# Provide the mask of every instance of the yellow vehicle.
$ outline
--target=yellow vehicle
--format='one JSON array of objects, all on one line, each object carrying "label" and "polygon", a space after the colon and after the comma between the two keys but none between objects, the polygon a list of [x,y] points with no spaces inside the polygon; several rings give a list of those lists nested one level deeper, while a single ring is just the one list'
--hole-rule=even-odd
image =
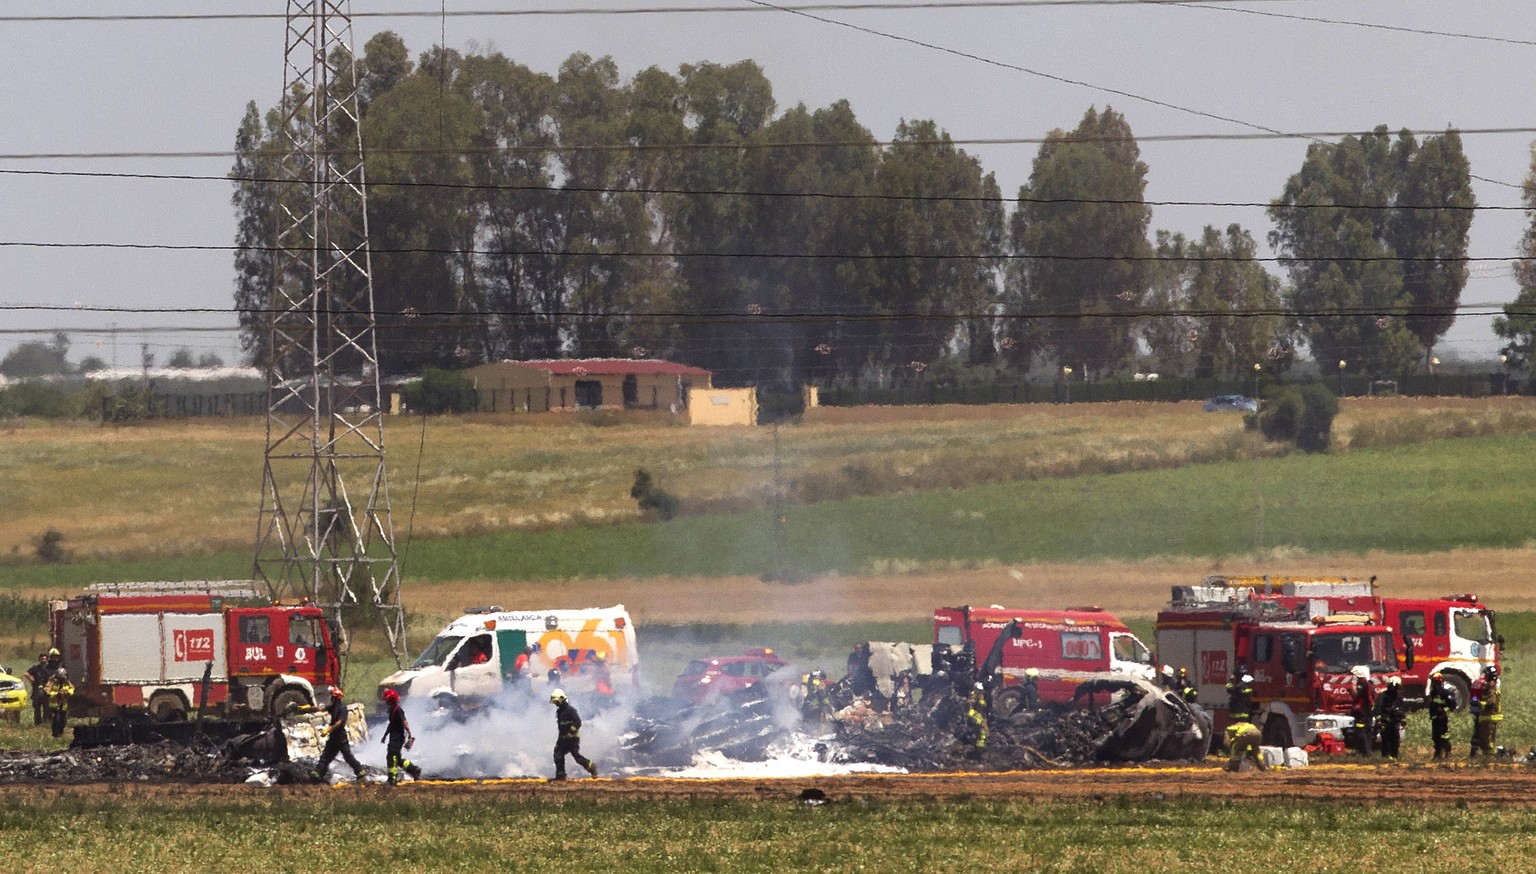
[{"label": "yellow vehicle", "polygon": [[14,676],[5,666],[0,666],[0,717],[8,721],[19,722],[22,714],[30,710],[29,681],[23,677]]}]

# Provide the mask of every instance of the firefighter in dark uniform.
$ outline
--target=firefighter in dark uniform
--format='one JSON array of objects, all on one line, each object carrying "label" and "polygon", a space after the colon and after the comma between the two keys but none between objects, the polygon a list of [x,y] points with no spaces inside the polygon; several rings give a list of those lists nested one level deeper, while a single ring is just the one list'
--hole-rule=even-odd
[{"label": "firefighter in dark uniform", "polygon": [[1253,718],[1253,678],[1244,665],[1238,665],[1237,670],[1226,685],[1229,715],[1231,723],[1248,722]]},{"label": "firefighter in dark uniform", "polygon": [[388,709],[388,721],[384,736],[380,741],[387,745],[386,759],[387,779],[390,786],[399,782],[399,774],[402,769],[414,779],[420,779],[421,769],[404,757],[403,752],[414,745],[414,737],[396,690],[387,688],[383,694],[383,699]]},{"label": "firefighter in dark uniform", "polygon": [[831,714],[830,698],[824,671],[817,669],[803,676],[801,710],[802,720],[818,728]]},{"label": "firefighter in dark uniform", "polygon": [[595,764],[580,753],[580,730],[582,723],[581,717],[562,690],[556,689],[550,695],[550,702],[556,707],[557,739],[554,749],[555,775],[552,779],[557,781],[566,779],[565,760],[567,754],[593,777],[597,777],[597,768]]},{"label": "firefighter in dark uniform", "polygon": [[1386,688],[1375,701],[1374,713],[1380,733],[1380,748],[1383,756],[1390,760],[1395,760],[1399,757],[1402,733],[1406,715],[1406,707],[1401,690],[1401,678],[1397,676],[1388,677]]},{"label": "firefighter in dark uniform", "polygon": [[74,693],[74,687],[65,668],[59,666],[45,684],[44,691],[48,704],[52,737],[61,737],[66,726],[70,699]]},{"label": "firefighter in dark uniform", "polygon": [[1352,702],[1351,713],[1355,721],[1357,746],[1362,755],[1369,756],[1373,754],[1376,742],[1375,707],[1375,693],[1367,676],[1357,676]]},{"label": "firefighter in dark uniform", "polygon": [[365,774],[365,769],[352,752],[346,728],[348,711],[342,687],[332,686],[331,691],[331,702],[326,709],[330,722],[327,728],[321,731],[326,738],[326,743],[316,767],[311,776],[318,781],[326,778],[331,763],[339,754],[359,779]]},{"label": "firefighter in dark uniform", "polygon": [[52,672],[47,665],[47,653],[39,653],[37,663],[26,671],[26,675],[31,684],[32,703],[35,727],[45,725],[46,711],[46,695],[43,689]]},{"label": "firefighter in dark uniform", "polygon": [[1038,711],[1040,698],[1038,684],[1040,674],[1037,668],[1031,667],[1025,669],[1020,685],[1022,692],[1020,711],[1032,713]]},{"label": "firefighter in dark uniform", "polygon": [[1437,670],[1431,676],[1431,682],[1427,698],[1434,747],[1433,760],[1449,758],[1452,753],[1452,747],[1450,739],[1449,715],[1455,708],[1454,692],[1449,684],[1445,682],[1443,674]]}]

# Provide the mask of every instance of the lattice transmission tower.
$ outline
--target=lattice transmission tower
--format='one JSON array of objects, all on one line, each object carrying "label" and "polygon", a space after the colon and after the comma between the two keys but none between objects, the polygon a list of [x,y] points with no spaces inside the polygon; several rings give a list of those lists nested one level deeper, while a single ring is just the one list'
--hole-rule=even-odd
[{"label": "lattice transmission tower", "polygon": [[254,574],[274,598],[309,598],[342,627],[343,650],[350,644],[344,621],[371,612],[380,619],[397,664],[405,658],[404,621],[386,467],[363,161],[349,0],[291,0],[287,3],[284,89],[281,106],[279,171],[275,191],[273,269],[267,328],[267,423],[262,505],[259,514]]}]

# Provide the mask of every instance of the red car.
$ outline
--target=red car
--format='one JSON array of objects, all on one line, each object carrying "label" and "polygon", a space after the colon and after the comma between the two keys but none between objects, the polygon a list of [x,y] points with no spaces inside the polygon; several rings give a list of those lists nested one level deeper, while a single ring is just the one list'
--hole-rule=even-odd
[{"label": "red car", "polygon": [[691,660],[675,680],[672,693],[673,698],[694,703],[698,703],[712,696],[741,690],[751,686],[788,665],[786,661],[776,656],[771,648],[746,649],[743,655]]}]

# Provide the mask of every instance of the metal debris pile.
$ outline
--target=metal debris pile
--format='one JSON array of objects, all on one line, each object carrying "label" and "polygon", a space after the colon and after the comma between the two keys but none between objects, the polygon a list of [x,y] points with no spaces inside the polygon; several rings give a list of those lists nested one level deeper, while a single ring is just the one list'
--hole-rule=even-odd
[{"label": "metal debris pile", "polygon": [[[1117,679],[1084,682],[1076,706],[1059,706],[991,718],[985,744],[978,743],[965,718],[968,702],[957,695],[937,690],[893,713],[888,702],[853,697],[824,720],[785,720],[783,707],[762,684],[695,707],[659,699],[638,710],[622,746],[635,765],[684,766],[699,752],[718,751],[740,761],[760,761],[774,750],[789,746],[813,747],[826,762],[875,764],[915,771],[1040,769],[1092,763],[1162,760],[1199,760],[1210,746],[1211,720],[1206,712],[1143,680]],[[807,735],[820,739],[817,744],[793,743]]]},{"label": "metal debris pile", "polygon": [[0,751],[0,783],[79,784],[101,782],[160,782],[239,783],[245,781],[251,772],[249,765],[227,755],[223,744],[207,741],[184,746],[170,743],[110,746],[49,752]]}]

